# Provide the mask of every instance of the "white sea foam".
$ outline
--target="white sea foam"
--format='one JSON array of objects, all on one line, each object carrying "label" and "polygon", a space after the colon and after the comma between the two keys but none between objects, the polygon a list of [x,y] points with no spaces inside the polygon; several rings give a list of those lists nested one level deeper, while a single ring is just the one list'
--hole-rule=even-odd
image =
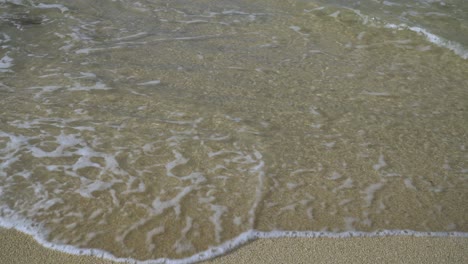
[{"label": "white sea foam", "polygon": [[351,178],[347,178],[341,185],[337,187],[332,190],[334,192],[338,191],[342,189],[348,189],[353,187],[353,180]]},{"label": "white sea foam", "polygon": [[152,81],[145,82],[141,83],[138,83],[139,86],[156,85],[157,85],[161,83],[160,80],[154,80]]},{"label": "white sea foam", "polygon": [[82,76],[75,78],[78,79],[88,78],[92,79],[96,78],[96,74],[89,72],[80,72],[80,75]]},{"label": "white sea foam", "polygon": [[[11,41],[11,37],[8,35],[4,33],[0,33],[1,34],[0,37],[0,44],[9,43],[7,42]],[[7,46],[2,46],[5,47]]]},{"label": "white sea foam", "polygon": [[95,85],[91,86],[83,86],[79,83],[76,83],[72,86],[67,88],[67,90],[72,91],[81,91],[100,90],[107,90],[112,89],[102,82],[101,81],[97,81]]},{"label": "white sea foam", "polygon": [[410,178],[406,178],[405,180],[404,178],[404,183],[406,187],[410,189],[417,190],[417,189],[414,185],[412,180]]},{"label": "white sea foam", "polygon": [[383,157],[382,153],[379,157],[378,163],[373,165],[373,169],[377,171],[386,166],[387,166],[387,165],[384,159],[384,155]]},{"label": "white sea foam", "polygon": [[159,226],[155,228],[148,232],[147,231],[146,238],[146,243],[148,246],[148,251],[153,251],[155,248],[156,247],[152,241],[153,237],[160,234],[164,233],[165,229],[164,226]]},{"label": "white sea foam", "polygon": [[36,90],[40,90],[39,92],[34,95],[34,99],[38,99],[45,93],[49,93],[53,92],[62,88],[62,86],[48,85],[50,86],[41,86],[29,87],[28,89]]},{"label": "white sea foam", "polygon": [[186,217],[186,225],[181,231],[181,237],[177,240],[173,246],[175,250],[175,252],[180,253],[193,251],[196,249],[195,248],[191,242],[187,238],[187,234],[192,228],[193,219],[190,217]]},{"label": "white sea foam", "polygon": [[[48,233],[42,232],[40,227],[29,221],[24,220],[16,216],[9,219],[0,218],[0,226],[4,228],[13,228],[17,230],[30,235],[44,247],[76,255],[87,255],[100,257],[112,260],[118,262],[128,262],[142,264],[188,264],[211,259],[223,255],[248,243],[257,239],[281,238],[285,237],[292,238],[339,238],[362,237],[408,236],[421,237],[461,237],[468,238],[468,232],[421,232],[409,230],[380,230],[372,232],[351,231],[343,232],[297,231],[290,231],[278,230],[267,232],[255,230],[250,230],[240,234],[240,235],[217,246],[195,254],[189,257],[181,259],[174,259],[162,258],[158,259],[141,261],[129,258],[117,258],[107,251],[96,249],[84,249],[73,246],[48,242],[45,238]],[[158,227],[148,233],[150,238],[155,235],[162,233],[165,230]],[[190,220],[187,220],[186,228],[182,232],[187,228],[191,226]]]},{"label": "white sea foam", "polygon": [[0,0],[0,3],[10,3],[18,5],[24,5],[23,0]]},{"label": "white sea foam", "polygon": [[364,92],[362,93],[366,95],[377,96],[381,96],[383,97],[390,96],[390,94],[385,92]]},{"label": "white sea foam", "polygon": [[330,17],[337,18],[341,12],[339,11],[337,11],[329,15]]},{"label": "white sea foam", "polygon": [[148,34],[147,32],[140,32],[138,33],[126,36],[115,38],[114,37],[113,41],[119,41],[131,39],[137,38],[145,36],[149,35]]},{"label": "white sea foam", "polygon": [[195,19],[197,20],[180,20],[175,22],[177,22],[187,24],[194,24],[205,23],[209,23],[209,21],[207,20]]},{"label": "white sea foam", "polygon": [[448,40],[440,36],[435,35],[428,30],[420,27],[414,26],[409,26],[405,24],[393,24],[389,23],[384,26],[385,28],[401,30],[407,29],[415,32],[423,36],[430,42],[440,47],[446,48],[452,51],[459,56],[464,59],[468,59],[468,48],[459,43],[454,41]]},{"label": "white sea foam", "polygon": [[11,70],[10,68],[13,64],[13,59],[7,55],[4,55],[0,60],[0,72],[11,72]]},{"label": "white sea foam", "polygon": [[180,215],[180,204],[181,206],[180,200],[190,193],[193,189],[193,187],[191,186],[187,186],[179,193],[173,198],[168,200],[163,201],[158,197],[154,200],[152,204],[154,211],[153,210],[154,215],[158,215],[162,214],[165,210],[169,208],[173,208],[177,216]]},{"label": "white sea foam", "polygon": [[328,177],[328,179],[333,180],[337,180],[341,178],[342,176],[342,175],[335,171],[334,171],[330,177]]},{"label": "white sea foam", "polygon": [[44,9],[52,9],[56,8],[60,10],[62,13],[68,11],[69,9],[63,5],[59,4],[50,4],[38,3],[40,4],[34,6],[37,8]]},{"label": "white sea foam", "polygon": [[[245,207],[249,210],[248,214],[239,216],[238,212],[232,214],[237,216],[231,221],[240,228],[243,228],[243,224],[249,224],[253,228],[258,206],[262,210],[263,193],[269,186],[269,181],[274,179],[269,177],[268,158],[264,163],[261,151],[248,152],[255,148],[250,145],[251,141],[247,141],[249,147],[237,146],[237,142],[232,144],[230,133],[206,132],[202,129],[195,129],[202,118],[192,121],[183,118],[170,120],[171,116],[167,120],[156,114],[151,121],[159,125],[163,124],[181,125],[180,129],[161,130],[169,135],[167,142],[169,151],[163,152],[174,156],[163,156],[156,161],[163,163],[155,165],[160,167],[161,175],[173,177],[190,186],[177,187],[170,195],[163,194],[148,200],[151,213],[160,214],[174,211],[177,216],[183,221],[182,228],[177,230],[183,236],[174,246],[176,252],[183,252],[194,248],[188,236],[195,230],[198,219],[187,216],[184,210],[184,200],[193,200],[205,202],[208,213],[205,220],[210,220],[213,226],[217,243],[222,241],[224,223],[231,222],[225,217],[233,208],[212,203],[217,202],[216,197],[212,196],[212,189],[198,189],[197,183],[205,180],[205,173],[207,181],[211,184],[219,179],[225,180],[232,178],[240,174],[256,181],[252,185],[254,198]],[[93,123],[97,127],[80,126],[71,124],[67,121],[59,121],[45,118],[38,122],[32,121],[13,121],[8,124],[18,128],[29,129],[23,134],[28,135],[38,132],[37,137],[33,136],[26,138],[19,136],[8,136],[9,141],[0,141],[6,145],[0,155],[6,161],[0,164],[0,176],[6,176],[6,168],[17,161],[20,156],[16,151],[20,150],[25,152],[33,158],[49,158],[44,164],[44,168],[61,175],[65,174],[79,176],[77,171],[85,168],[98,169],[97,177],[104,175],[111,176],[125,174],[127,187],[123,194],[130,194],[136,192],[143,192],[146,187],[144,181],[139,182],[132,176],[144,173],[153,169],[152,165],[141,170],[135,167],[130,168],[131,172],[125,172],[125,163],[119,164],[116,153],[127,153],[130,161],[139,161],[138,157],[141,153],[150,156],[152,152],[156,152],[157,144],[147,143],[143,146],[122,147],[119,142],[124,139],[117,131],[113,131],[112,136],[116,136],[114,143],[118,146],[111,152],[98,152],[99,148],[91,142],[100,135],[103,128],[101,123]],[[357,232],[334,233],[330,232],[315,232],[281,231],[263,232],[251,230],[240,234],[234,239],[185,259],[177,260],[162,259],[136,262],[140,263],[189,263],[214,257],[225,253],[253,239],[275,237],[338,237],[361,236],[403,235],[454,236],[461,236],[468,237],[467,233],[418,233],[403,231],[384,231],[367,233]],[[45,232],[33,223],[24,221],[12,213],[6,213],[9,219],[0,217],[0,225],[7,227],[13,227],[21,231],[31,234],[40,242],[49,247],[75,254],[82,254],[102,256],[120,261],[126,261],[131,259],[119,259],[102,250],[83,249],[71,246],[53,244],[45,240]],[[199,151],[206,151],[204,158],[220,159],[212,162],[217,164],[205,170],[197,167],[193,173],[179,175],[183,171],[189,171],[192,162],[196,161],[184,147],[180,145],[184,138],[192,138],[201,142]],[[105,179],[99,179],[87,181],[80,177],[81,185],[75,191],[85,197],[92,197],[95,192],[103,190],[112,195],[112,200],[108,203],[118,204],[118,199],[111,187],[116,181]],[[102,82],[85,80],[84,84],[91,86],[83,86],[79,83],[69,86],[52,86],[30,87],[37,90],[36,97],[40,93],[51,93],[59,89],[64,93],[71,90],[78,91],[97,89],[111,89]],[[285,213],[307,208],[306,215],[313,220],[314,212],[318,218],[321,212],[310,204],[311,200],[303,199],[284,205],[277,203]],[[381,198],[385,196],[377,192],[382,188],[385,181],[368,186],[363,195],[364,200],[370,204],[380,202],[380,208],[385,208]],[[328,179],[334,180],[326,183],[339,185],[334,189],[328,189],[335,191],[361,184],[357,179],[354,183],[351,178],[344,177],[334,171]],[[75,218],[83,218],[87,217],[94,222],[107,221],[100,216],[107,214],[108,208],[104,207],[91,210],[88,215],[76,212]],[[164,226],[158,226],[146,232],[146,245],[150,251],[156,248],[154,241],[158,235],[165,232]],[[152,41],[195,40],[202,40],[209,38],[222,37],[222,35],[210,35],[190,37],[184,36],[168,38],[164,35]],[[52,198],[48,200],[41,200],[34,205],[32,212],[41,209],[46,209],[61,203],[61,199]],[[62,39],[70,37],[77,41],[92,42],[93,38],[77,31],[72,34],[56,34]],[[317,169],[301,170],[291,167],[291,177],[299,178],[322,170],[321,164]],[[394,176],[386,172],[388,167],[382,155],[374,166],[381,176]],[[131,230],[136,230],[149,221],[147,217],[134,223],[120,237],[122,244]],[[125,46],[116,46],[108,48],[99,45],[81,49],[75,52],[85,54],[94,51],[103,51],[107,49],[119,48]],[[71,79],[95,79],[97,74],[86,72],[90,69],[80,69],[79,76]],[[70,108],[77,114],[91,114],[95,107],[87,107],[86,100],[79,107],[89,110]],[[113,41],[145,37],[147,33],[143,32],[133,35],[107,39]],[[245,125],[241,131],[254,134],[260,134],[262,130],[257,127]],[[287,188],[293,190],[306,185],[302,182],[289,182],[285,184]],[[249,13],[231,10],[222,13],[227,16],[253,15]],[[309,111],[316,119],[322,115],[321,109],[311,106]],[[330,139],[325,141],[323,145],[328,148],[336,148],[341,146]],[[209,141],[229,141],[229,145],[223,145],[226,149],[218,145],[209,146]],[[243,118],[226,116],[233,124],[243,122],[241,126],[245,123]],[[349,230],[356,228],[353,224],[357,218],[346,218]],[[156,126],[152,126],[155,137],[162,138],[166,135],[157,130]],[[137,83],[137,85],[158,85],[160,80]],[[97,236],[98,232],[91,232],[82,235],[88,240]],[[15,172],[15,177],[21,176],[25,178],[30,177],[30,172]],[[414,187],[409,177],[403,181],[407,188]],[[370,92],[366,95],[381,96],[390,96],[386,93]],[[232,171],[238,169],[230,175],[217,175],[218,171]],[[340,206],[350,203],[353,199],[346,199],[340,198]],[[43,191],[39,185],[33,185],[35,192],[39,194]],[[47,75],[41,75],[40,78],[44,78],[63,75],[58,73]],[[300,27],[293,25],[290,29],[302,34]],[[75,229],[77,222],[66,225],[66,228]],[[320,129],[322,125],[318,123],[312,123],[313,128]],[[202,20],[186,20],[178,22],[186,23],[197,22]],[[324,164],[324,174],[329,175],[329,168]],[[195,198],[202,190],[207,196]],[[0,187],[0,194],[7,192],[7,188]],[[60,8],[54,5],[47,5],[42,8]],[[94,131],[95,133],[84,133],[80,136],[80,131]],[[321,51],[311,50],[310,53],[325,53]],[[198,142],[190,142],[190,146],[197,146]],[[146,158],[150,159],[153,157],[143,157],[141,161],[146,163]],[[261,125],[266,129],[269,123],[265,122]],[[0,208],[0,212],[6,212],[8,208]],[[339,11],[332,16],[340,18]],[[209,13],[208,17],[217,16],[213,13]],[[78,123],[82,124],[83,119],[78,119]],[[47,133],[50,126],[52,133]],[[415,182],[416,186],[420,187],[419,182]],[[467,168],[461,171],[466,174]],[[55,193],[62,190],[54,189]],[[74,159],[64,159],[72,156]],[[178,170],[177,165],[184,170]],[[148,189],[154,187],[148,184]],[[373,201],[376,194],[378,199]],[[159,191],[155,186],[155,193]],[[98,71],[100,76],[105,75]],[[366,39],[361,35],[360,39]],[[53,69],[45,69],[46,72]],[[248,115],[244,119],[248,121]],[[73,213],[67,213],[68,217]],[[263,71],[262,67],[257,70]],[[56,135],[63,130],[62,134]],[[117,43],[123,45],[128,43]],[[233,131],[239,130],[235,127]],[[115,123],[121,120],[116,119]],[[349,173],[342,173],[345,176]]]},{"label": "white sea foam", "polygon": [[81,188],[78,190],[77,191],[80,195],[86,198],[93,198],[92,193],[96,191],[100,191],[109,189],[113,184],[111,183],[103,182],[98,180],[96,181],[88,181],[88,183],[84,184],[82,184]]},{"label": "white sea foam", "polygon": [[290,26],[289,28],[301,35],[307,36],[310,34],[305,34],[301,32],[301,28],[297,26]]},{"label": "white sea foam", "polygon": [[374,199],[374,194],[379,190],[384,187],[384,181],[381,182],[369,185],[363,192],[364,196],[365,195],[364,199],[366,203],[366,206],[370,206],[372,203]]},{"label": "white sea foam", "polygon": [[[256,212],[258,205],[261,201],[262,197],[262,191],[264,187],[264,183],[265,173],[263,169],[263,168],[265,164],[263,160],[262,161],[262,157],[261,153],[256,150],[255,149],[254,155],[256,159],[256,160],[260,162],[254,167],[250,169],[250,172],[255,173],[257,174],[258,182],[256,187],[255,198],[255,199],[251,208],[248,213],[249,215],[249,223],[252,228],[254,225]],[[251,163],[256,163],[256,161],[252,159],[251,155],[247,156],[252,160]]]},{"label": "white sea foam", "polygon": [[[410,25],[403,23],[399,24],[391,23],[385,23],[379,18],[365,15],[359,10],[347,7],[342,7],[353,12],[360,17],[361,23],[372,27],[382,27],[390,29],[403,30],[410,30],[419,34],[423,36],[430,42],[434,44],[439,47],[446,48],[452,51],[457,55],[464,59],[468,59],[468,48],[460,43],[437,35],[433,33],[428,29],[418,26],[414,25]],[[425,15],[429,15],[446,16],[446,14],[431,12],[426,12]],[[341,12],[336,10],[335,12],[329,15],[331,17],[338,18]],[[394,6],[399,4],[387,1],[384,1],[383,4],[387,6]],[[311,12],[315,10],[321,10],[327,7],[320,7],[310,10],[304,10],[304,12]],[[358,45],[358,47],[367,47],[367,45]]]},{"label": "white sea foam", "polygon": [[[101,48],[85,48],[79,49],[74,52],[77,54],[88,54],[92,52],[101,51],[103,51],[113,49],[121,48],[121,46],[111,46],[113,47]],[[63,50],[67,50],[72,47],[65,46],[61,48],[65,49]]]},{"label": "white sea foam", "polygon": [[221,217],[224,213],[228,211],[228,208],[225,206],[215,205],[211,204],[210,207],[213,212],[213,215],[209,218],[215,227],[215,235],[216,241],[218,244],[221,240],[221,233],[223,230],[221,221]]}]

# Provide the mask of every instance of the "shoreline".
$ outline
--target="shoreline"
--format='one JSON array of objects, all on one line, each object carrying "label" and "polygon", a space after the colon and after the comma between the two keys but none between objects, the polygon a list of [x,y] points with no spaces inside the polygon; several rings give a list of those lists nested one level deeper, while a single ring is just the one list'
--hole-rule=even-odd
[{"label": "shoreline", "polygon": [[[226,263],[311,263],[359,263],[413,263],[468,263],[468,237],[407,236],[394,235],[390,236],[366,237],[331,238],[324,237],[312,238],[266,238],[258,239],[240,247],[225,255],[201,263],[211,264]],[[29,235],[13,229],[0,228],[0,259],[2,263],[19,264],[27,263],[34,264],[45,263],[56,264],[61,263],[78,264],[107,264],[124,263],[87,255],[74,255],[43,247]]]}]

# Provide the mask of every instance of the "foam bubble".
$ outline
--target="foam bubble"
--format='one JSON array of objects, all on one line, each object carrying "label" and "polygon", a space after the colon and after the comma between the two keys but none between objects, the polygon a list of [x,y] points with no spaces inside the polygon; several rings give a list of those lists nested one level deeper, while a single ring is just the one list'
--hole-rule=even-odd
[{"label": "foam bubble", "polygon": [[13,59],[7,55],[4,55],[0,60],[0,72],[11,72],[10,67],[13,66]]}]

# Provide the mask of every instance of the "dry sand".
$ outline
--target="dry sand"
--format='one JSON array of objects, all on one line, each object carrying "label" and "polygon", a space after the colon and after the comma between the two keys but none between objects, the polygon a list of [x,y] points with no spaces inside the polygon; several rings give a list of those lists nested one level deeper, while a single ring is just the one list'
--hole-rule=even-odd
[{"label": "dry sand", "polygon": [[[244,246],[225,256],[217,258],[207,263],[328,263],[468,263],[468,238],[456,237],[421,237],[393,236],[391,237],[357,238],[293,238],[261,239]],[[72,255],[45,248],[38,244],[32,237],[14,230],[0,229],[0,264],[46,264],[113,264],[114,262],[93,257]]]}]

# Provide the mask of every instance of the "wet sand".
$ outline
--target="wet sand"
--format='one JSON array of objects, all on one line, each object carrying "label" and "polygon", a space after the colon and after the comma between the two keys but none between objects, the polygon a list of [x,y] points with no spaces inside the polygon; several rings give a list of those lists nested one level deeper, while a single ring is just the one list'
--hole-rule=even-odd
[{"label": "wet sand", "polygon": [[[468,238],[456,237],[423,237],[394,236],[390,237],[360,238],[293,238],[263,239],[257,240],[226,255],[207,262],[211,264],[218,263],[356,263],[468,263]],[[78,264],[111,264],[115,262],[93,257],[72,255],[45,248],[38,244],[32,237],[17,231],[9,229],[0,229],[0,263],[19,264],[27,263],[32,264],[46,263],[55,264],[61,263]]]}]

